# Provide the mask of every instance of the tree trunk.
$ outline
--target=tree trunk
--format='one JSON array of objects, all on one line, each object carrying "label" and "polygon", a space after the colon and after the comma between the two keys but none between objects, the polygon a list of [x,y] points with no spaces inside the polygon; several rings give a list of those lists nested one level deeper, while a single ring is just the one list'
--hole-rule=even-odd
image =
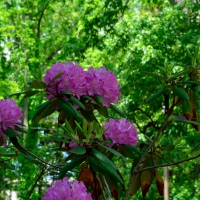
[{"label": "tree trunk", "polygon": [[169,171],[168,167],[164,167],[164,200],[169,200],[170,199],[169,196]]}]

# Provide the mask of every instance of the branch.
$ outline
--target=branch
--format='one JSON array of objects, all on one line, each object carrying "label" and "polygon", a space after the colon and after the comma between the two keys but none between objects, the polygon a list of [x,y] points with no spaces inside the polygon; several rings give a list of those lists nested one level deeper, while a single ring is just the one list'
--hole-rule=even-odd
[{"label": "branch", "polygon": [[62,49],[62,44],[61,44],[56,48],[58,49],[56,49],[49,54],[50,55],[46,57],[45,60],[47,61],[51,59],[58,51]]},{"label": "branch", "polygon": [[28,195],[28,197],[29,199],[33,191],[37,184],[37,183],[40,179],[46,172],[45,173],[46,167],[44,167],[41,172],[39,176],[36,180],[30,191]]},{"label": "branch", "polygon": [[199,157],[200,157],[200,154],[197,154],[199,155],[189,158],[183,160],[168,164],[157,165],[149,167],[147,167],[137,171],[135,171],[135,174],[137,174],[143,171],[153,169],[162,167],[171,166],[177,165],[181,163],[187,162],[188,161],[193,160]]},{"label": "branch", "polygon": [[38,27],[37,38],[40,38],[40,27],[43,16],[46,9],[49,3],[49,0],[48,0],[46,4],[43,8],[41,12],[41,14],[38,20]]},{"label": "branch", "polygon": [[136,173],[136,172],[138,169],[144,158],[147,154],[149,151],[153,146],[162,132],[164,128],[165,128],[168,123],[168,121],[173,111],[173,109],[175,105],[175,99],[174,97],[173,103],[169,110],[167,114],[167,117],[165,121],[159,130],[157,135],[149,146],[146,150],[145,152],[140,159],[133,171],[133,173],[130,179],[129,185],[125,196],[124,200],[127,200],[129,195],[129,193],[131,189]]}]

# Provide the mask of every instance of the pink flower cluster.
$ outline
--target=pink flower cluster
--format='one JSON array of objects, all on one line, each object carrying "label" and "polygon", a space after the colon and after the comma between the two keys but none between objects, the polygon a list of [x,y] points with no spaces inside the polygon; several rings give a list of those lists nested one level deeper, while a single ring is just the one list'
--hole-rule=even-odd
[{"label": "pink flower cluster", "polygon": [[4,144],[5,146],[6,144],[5,136],[3,132],[7,129],[10,128],[14,129],[16,124],[21,122],[20,118],[23,116],[21,110],[21,108],[16,105],[14,101],[15,100],[10,100],[9,98],[5,100],[0,100],[0,138],[3,138]]},{"label": "pink flower cluster", "polygon": [[105,122],[104,130],[105,130],[109,127],[105,134],[106,139],[111,139],[112,141],[112,145],[116,143],[121,144],[136,146],[138,139],[138,134],[134,124],[124,118],[123,118],[119,120],[110,119],[106,124]]},{"label": "pink flower cluster", "polygon": [[[51,69],[46,71],[46,75],[44,77],[44,82],[48,85],[47,92],[47,98],[50,99],[61,94],[63,91],[68,91],[75,95],[79,98],[83,95],[89,95],[93,97],[94,95],[98,95],[102,96],[103,100],[103,105],[109,108],[111,103],[117,103],[120,94],[119,91],[120,87],[117,82],[115,75],[108,70],[104,67],[97,69],[90,67],[88,71],[84,71],[82,67],[78,67],[78,64],[70,62],[66,63],[62,62],[63,63],[57,63],[53,65]],[[51,81],[54,77],[62,72],[64,74],[53,82]]]},{"label": "pink flower cluster", "polygon": [[52,183],[53,187],[48,188],[48,189],[45,195],[42,200],[92,200],[91,194],[90,194],[86,192],[86,188],[83,182],[79,182],[76,180],[73,182],[69,182],[68,178],[65,177],[62,181],[59,180]]}]

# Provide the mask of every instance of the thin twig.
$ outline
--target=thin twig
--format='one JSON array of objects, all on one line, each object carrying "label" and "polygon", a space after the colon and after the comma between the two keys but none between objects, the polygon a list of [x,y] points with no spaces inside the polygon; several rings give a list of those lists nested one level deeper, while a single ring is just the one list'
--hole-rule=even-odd
[{"label": "thin twig", "polygon": [[108,200],[112,199],[111,198],[111,192],[106,180],[104,176],[102,176],[105,184],[108,191]]},{"label": "thin twig", "polygon": [[124,200],[127,200],[132,186],[136,173],[136,172],[141,164],[144,158],[148,153],[149,151],[153,146],[162,132],[165,127],[168,123],[168,121],[173,111],[173,109],[175,105],[175,100],[174,100],[172,105],[168,112],[167,117],[165,121],[159,130],[157,135],[152,142],[145,152],[140,159],[133,171],[132,175],[130,179],[129,184]]},{"label": "thin twig", "polygon": [[37,183],[40,179],[46,172],[45,173],[46,167],[44,167],[41,172],[39,176],[36,180],[30,191],[28,195],[28,199],[30,197],[33,191],[37,184]]},{"label": "thin twig", "polygon": [[106,197],[104,193],[102,184],[97,173],[95,173],[97,179],[99,183],[100,187],[101,188],[104,200],[106,200]]},{"label": "thin twig", "polygon": [[188,161],[193,160],[199,157],[200,157],[200,154],[197,155],[193,157],[189,158],[183,160],[168,164],[157,165],[149,167],[144,168],[140,170],[135,171],[135,174],[141,173],[143,171],[153,169],[162,167],[171,166],[177,165],[181,163],[187,162]]}]

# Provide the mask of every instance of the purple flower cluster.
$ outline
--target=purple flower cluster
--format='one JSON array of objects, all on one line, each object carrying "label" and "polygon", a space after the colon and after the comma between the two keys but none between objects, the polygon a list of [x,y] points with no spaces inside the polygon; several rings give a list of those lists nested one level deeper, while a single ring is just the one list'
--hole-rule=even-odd
[{"label": "purple flower cluster", "polygon": [[65,177],[62,181],[60,180],[53,182],[53,187],[48,188],[48,189],[44,197],[43,196],[43,200],[92,200],[91,194],[90,194],[86,192],[86,188],[83,182],[79,182],[76,180],[73,182],[69,182],[68,178]]},{"label": "purple flower cluster", "polygon": [[[46,71],[46,75],[44,77],[44,82],[48,85],[47,92],[47,98],[50,99],[54,98],[55,96],[59,96],[63,91],[68,91],[75,95],[79,98],[83,95],[89,95],[91,96],[98,95],[102,96],[103,100],[103,105],[109,108],[111,103],[117,103],[120,94],[119,91],[120,87],[117,82],[115,75],[108,70],[104,67],[97,69],[90,67],[88,71],[84,71],[82,67],[78,67],[78,64],[70,62],[66,63],[62,62],[63,63],[57,63],[53,65],[51,69]],[[51,81],[54,77],[62,72],[64,74],[52,82]]]},{"label": "purple flower cluster", "polygon": [[15,100],[10,100],[9,98],[5,100],[0,100],[0,138],[2,138],[4,142],[3,146],[4,145],[6,145],[6,143],[5,136],[3,132],[7,129],[10,128],[14,129],[17,124],[17,123],[21,123],[20,117],[21,118],[23,116],[21,110],[21,108],[16,105],[14,101]]},{"label": "purple flower cluster", "polygon": [[123,118],[119,120],[110,119],[106,124],[105,122],[104,130],[105,130],[109,127],[105,134],[106,139],[111,139],[112,141],[112,145],[116,143],[121,144],[130,145],[135,146],[137,143],[138,139],[137,135],[138,135],[137,131],[133,123],[132,123],[124,118]]}]

